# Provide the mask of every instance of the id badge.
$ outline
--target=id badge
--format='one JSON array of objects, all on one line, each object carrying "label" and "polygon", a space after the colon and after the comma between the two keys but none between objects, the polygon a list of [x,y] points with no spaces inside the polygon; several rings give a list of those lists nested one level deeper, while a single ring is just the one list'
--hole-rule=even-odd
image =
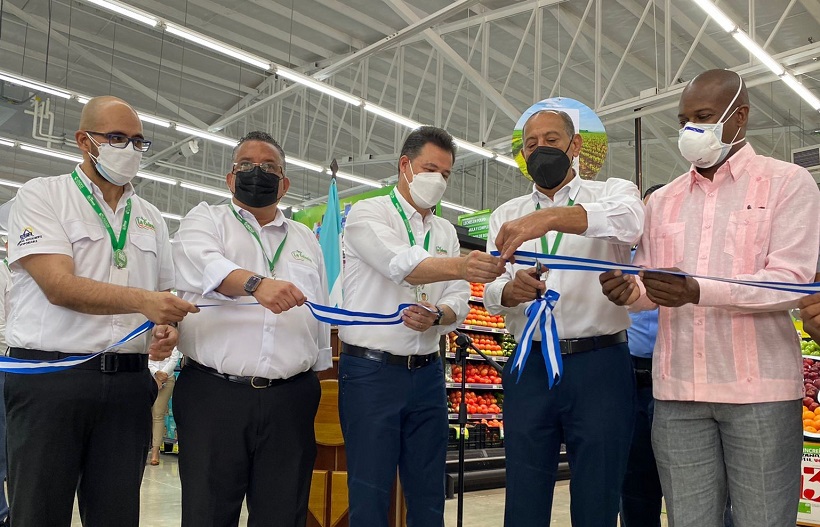
[{"label": "id badge", "polygon": [[424,301],[428,301],[428,295],[426,291],[425,290],[424,286],[417,286],[416,289],[416,301],[419,302]]},{"label": "id badge", "polygon": [[112,265],[110,269],[109,284],[127,287],[129,285],[128,280],[129,272],[127,268],[119,268],[114,265]]}]

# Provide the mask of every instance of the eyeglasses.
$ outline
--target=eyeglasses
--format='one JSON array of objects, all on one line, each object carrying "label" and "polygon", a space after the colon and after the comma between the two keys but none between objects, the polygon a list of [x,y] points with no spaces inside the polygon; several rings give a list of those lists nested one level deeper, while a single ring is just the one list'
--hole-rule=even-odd
[{"label": "eyeglasses", "polygon": [[253,170],[254,167],[258,166],[264,173],[277,176],[279,179],[283,179],[282,168],[278,164],[269,162],[257,163],[242,161],[243,162],[233,163],[233,172],[245,172]]},{"label": "eyeglasses", "polygon": [[109,145],[115,148],[125,149],[130,142],[135,150],[141,152],[147,152],[153,142],[140,137],[129,137],[123,134],[113,133],[105,133],[90,131],[86,131],[86,133],[105,137],[107,140]]}]

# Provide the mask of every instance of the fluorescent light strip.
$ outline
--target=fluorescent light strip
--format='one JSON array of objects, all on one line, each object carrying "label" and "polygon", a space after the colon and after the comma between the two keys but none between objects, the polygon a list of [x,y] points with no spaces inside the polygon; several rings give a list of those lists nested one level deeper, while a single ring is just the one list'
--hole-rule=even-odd
[{"label": "fluorescent light strip", "polygon": [[[346,180],[354,182],[376,188],[380,188],[384,186],[381,183],[365,178],[349,174],[342,172],[337,172],[336,175],[337,178]],[[332,173],[330,170],[326,170],[325,174],[331,175]]]},{"label": "fluorescent light strip", "polygon": [[286,158],[286,163],[290,165],[294,165],[302,168],[316,172],[324,172],[325,170],[321,166],[308,162],[302,160],[297,158]]},{"label": "fluorescent light strip", "polygon": [[20,149],[52,157],[71,161],[77,163],[82,162],[83,158],[77,155],[55,150],[40,147],[23,143],[20,143]]},{"label": "fluorescent light strip", "polygon": [[186,40],[190,41],[238,60],[257,67],[266,71],[271,69],[271,62],[246,52],[238,48],[231,46],[179,25],[169,22],[165,22],[165,31]]},{"label": "fluorescent light strip", "polygon": [[365,110],[387,119],[396,123],[412,129],[416,129],[422,126],[422,124],[413,120],[369,102],[365,101],[364,106]]},{"label": "fluorescent light strip", "polygon": [[231,198],[232,194],[226,190],[216,189],[218,188],[181,181],[180,184],[181,187],[187,189],[201,192],[225,198]]},{"label": "fluorescent light strip", "polygon": [[21,183],[9,180],[4,179],[0,179],[0,185],[12,187],[19,188],[23,186],[23,183]]},{"label": "fluorescent light strip", "polygon": [[716,22],[727,32],[732,32],[738,27],[727,15],[709,0],[693,0],[700,7]]},{"label": "fluorescent light strip", "polygon": [[165,119],[160,118],[155,116],[138,112],[138,115],[141,121],[159,126],[164,128],[168,128],[171,126],[171,122]]},{"label": "fluorescent light strip", "polygon": [[354,106],[360,106],[364,103],[362,99],[337,89],[325,83],[316,80],[310,77],[284,67],[277,67],[276,74],[285,78],[306,86],[313,88],[313,89],[334,97]]},{"label": "fluorescent light strip", "polygon": [[480,155],[486,157],[493,158],[496,154],[488,149],[473,144],[459,139],[455,139],[455,143],[458,148],[466,150]]},{"label": "fluorescent light strip", "polygon": [[0,145],[10,147],[14,147],[16,143],[13,141],[0,138]]},{"label": "fluorescent light strip", "polygon": [[473,209],[460,205],[450,202],[445,201],[441,201],[440,203],[442,207],[448,208],[459,212],[468,213],[473,213],[478,211]]},{"label": "fluorescent light strip", "polygon": [[786,72],[783,66],[779,63],[768,53],[753,40],[746,33],[739,29],[738,29],[732,33],[732,36],[762,63],[779,76]]},{"label": "fluorescent light strip", "polygon": [[32,89],[36,91],[42,91],[62,98],[69,99],[72,97],[71,93],[65,90],[47,85],[42,83],[4,72],[0,72],[0,79],[7,82]]},{"label": "fluorescent light strip", "polygon": [[496,155],[495,160],[503,164],[513,167],[518,168],[518,165],[517,161],[513,158],[508,156]]},{"label": "fluorescent light strip", "polygon": [[183,216],[171,213],[164,212],[160,212],[161,216],[172,220],[179,221],[183,218]]},{"label": "fluorescent light strip", "polygon": [[116,14],[132,19],[152,27],[157,27],[159,24],[159,18],[139,10],[134,9],[119,2],[108,0],[86,0],[87,2],[115,13]]},{"label": "fluorescent light strip", "polygon": [[87,104],[90,100],[90,98],[88,97],[83,96],[79,95],[76,95],[76,101],[83,105]]},{"label": "fluorescent light strip", "polygon": [[168,177],[153,173],[142,171],[137,172],[137,176],[143,179],[154,181],[170,185],[175,186],[180,182],[173,178]]},{"label": "fluorescent light strip", "polygon": [[791,74],[787,73],[780,77],[784,82],[809,104],[814,109],[820,111],[820,99],[812,93],[794,77]]},{"label": "fluorescent light strip", "polygon": [[176,124],[175,128],[178,132],[199,137],[231,147],[235,147],[238,141],[227,137],[184,125]]}]

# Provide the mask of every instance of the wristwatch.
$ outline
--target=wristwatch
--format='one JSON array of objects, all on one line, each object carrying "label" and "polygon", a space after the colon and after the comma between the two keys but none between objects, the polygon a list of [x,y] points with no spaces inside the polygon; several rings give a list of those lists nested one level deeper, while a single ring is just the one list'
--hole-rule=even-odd
[{"label": "wristwatch", "polygon": [[254,293],[258,288],[264,278],[263,276],[259,275],[253,275],[248,278],[244,285],[244,290],[248,295],[253,296]]},{"label": "wristwatch", "polygon": [[436,308],[437,314],[436,320],[434,321],[432,325],[435,326],[440,325],[442,319],[444,315],[444,313],[442,309],[437,306],[433,306]]}]

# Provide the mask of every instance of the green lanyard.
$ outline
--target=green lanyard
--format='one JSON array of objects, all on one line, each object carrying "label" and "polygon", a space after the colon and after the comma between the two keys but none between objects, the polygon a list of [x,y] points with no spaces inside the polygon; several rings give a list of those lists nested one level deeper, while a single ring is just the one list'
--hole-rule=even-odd
[{"label": "green lanyard", "polygon": [[[555,255],[560,244],[564,233],[562,232],[558,232],[555,238],[552,248],[548,252],[548,245],[546,235],[542,236],[540,239],[542,253],[551,255],[549,256]],[[574,199],[570,198],[566,206],[574,206]],[[536,211],[541,209],[540,203],[536,201]]]},{"label": "green lanyard", "polygon": [[125,245],[130,219],[132,202],[130,198],[127,200],[120,232],[119,239],[115,233],[110,223],[97,200],[81,179],[75,170],[72,174],[72,179],[78,188],[100,219],[104,227],[109,234],[112,244],[114,264],[120,269],[125,268],[127,264],[127,257],[123,249]]},{"label": "green lanyard", "polygon": [[3,261],[6,267],[10,270],[9,264],[8,263],[8,259],[6,258],[4,258]]},{"label": "green lanyard", "polygon": [[[408,219],[402,207],[398,201],[395,194],[395,187],[389,194],[391,201],[398,212],[405,226],[411,247],[416,245],[414,236]],[[423,247],[427,252],[429,248],[430,237],[431,230],[426,233]]]},{"label": "green lanyard", "polygon": [[237,219],[255,239],[261,248],[266,260],[268,263],[270,272],[273,278],[275,278],[275,273],[274,268],[280,257],[286,241],[287,239],[287,233],[275,252],[273,259],[269,258],[265,249],[257,232],[252,225],[247,222],[241,215],[237,213],[233,206],[230,206],[232,212]]}]

